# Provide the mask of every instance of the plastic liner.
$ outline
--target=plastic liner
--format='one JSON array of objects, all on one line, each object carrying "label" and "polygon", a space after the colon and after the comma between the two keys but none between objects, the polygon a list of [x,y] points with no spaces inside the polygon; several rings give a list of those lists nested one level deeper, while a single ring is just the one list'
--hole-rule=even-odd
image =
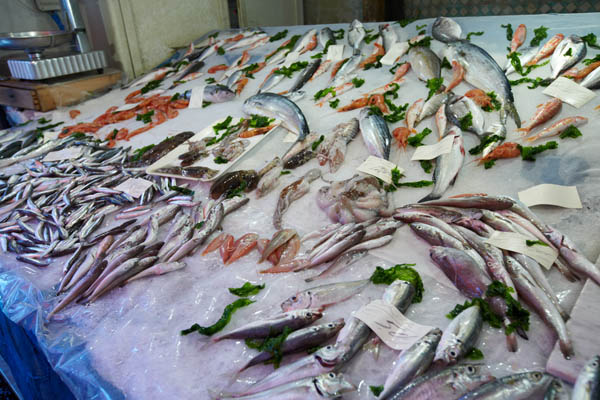
[{"label": "plastic liner", "polygon": [[[198,254],[186,259],[187,267],[167,275],[138,280],[109,294],[89,306],[71,305],[49,324],[43,319],[56,301],[54,296],[64,257],[42,270],[15,262],[13,257],[0,254],[0,287],[2,312],[12,321],[33,334],[48,361],[75,396],[81,399],[157,398],[206,399],[217,392],[241,390],[274,369],[271,365],[259,365],[237,375],[238,370],[256,353],[240,341],[227,340],[215,343],[200,335],[181,336],[179,332],[193,324],[210,325],[220,316],[224,306],[236,299],[226,288],[240,286],[246,281],[265,283],[267,287],[253,298],[257,302],[237,312],[227,329],[236,328],[254,319],[279,312],[281,302],[298,291],[321,284],[367,278],[377,265],[388,267],[398,263],[415,263],[425,282],[424,302],[412,305],[405,314],[418,323],[445,328],[450,321],[444,315],[465,299],[429,259],[428,246],[405,226],[398,230],[392,243],[375,251],[338,275],[308,284],[303,281],[317,271],[272,275],[257,273],[268,264],[259,264],[257,251],[224,268],[217,252],[203,257]],[[599,101],[593,100],[578,111],[565,104],[559,118],[578,114],[591,118],[581,129],[583,138],[559,140],[560,148],[540,155],[534,164],[517,159],[500,161],[489,171],[473,163],[465,164],[455,185],[445,195],[478,192],[516,196],[518,191],[543,182],[577,186],[585,208],[577,211],[536,206],[535,213],[573,239],[592,260],[600,253],[600,243],[588,239],[597,234],[600,172],[596,160],[600,150],[599,121],[593,108]],[[502,23],[527,23],[529,36],[538,25],[549,26],[548,37],[558,33],[583,35],[598,29],[598,14],[554,15],[457,18],[464,32],[485,31],[484,35],[471,40],[487,49],[503,66],[507,43]],[[556,339],[551,330],[532,313],[529,342],[520,339],[517,353],[507,353],[503,331],[485,327],[476,346],[483,351],[485,368],[497,376],[527,369],[543,369]],[[268,66],[247,85],[241,97],[232,102],[193,110],[180,110],[180,116],[132,139],[127,145],[138,148],[184,130],[199,131],[212,120],[230,115],[242,117],[241,102],[253,93],[273,66]],[[315,166],[314,160],[282,178],[279,189],[259,201],[252,193],[250,203],[224,219],[223,230],[237,237],[253,231],[268,239],[275,233],[271,221],[279,190]],[[350,399],[370,399],[369,385],[382,385],[398,353],[382,345],[377,359],[374,352],[361,351],[343,370],[359,390],[344,397]],[[328,73],[305,86],[308,95],[298,103],[307,117],[311,131],[326,135],[337,124],[359,115],[357,111],[340,114],[326,104],[321,110],[311,104],[314,92],[328,85]],[[315,193],[325,182],[318,180],[311,185],[311,192],[293,204],[283,218],[285,228],[295,228],[302,235],[330,222],[314,201]],[[322,322],[341,318],[350,319],[353,312],[368,302],[381,297],[383,286],[369,285],[363,292],[326,310]],[[290,146],[281,142],[283,135],[273,135],[271,140],[253,149],[237,168],[259,168]],[[82,113],[77,120],[92,119],[111,105],[121,106],[128,91],[116,90],[78,106]],[[349,146],[344,165],[335,175],[325,173],[325,180],[348,179],[367,155],[359,136]],[[524,84],[514,88],[517,108],[524,121],[534,114],[535,106],[548,100],[539,90],[529,90]],[[569,283],[554,269],[548,277],[566,311],[571,309],[581,289],[581,283]],[[340,95],[340,107],[373,87],[384,85],[392,78],[385,68],[358,73],[370,85]],[[431,179],[416,163],[409,163],[411,148],[405,151],[394,148],[389,159],[405,169],[406,180]],[[406,103],[427,95],[427,89],[409,72],[394,104]],[[403,188],[393,194],[395,206],[417,201],[430,190]],[[415,34],[415,25],[432,22],[431,18],[397,29],[403,41]],[[252,52],[250,63],[257,62],[281,41]],[[428,127],[435,131],[424,142],[431,145],[437,134],[432,118],[418,125],[418,130]],[[101,138],[117,127],[137,128],[141,122],[129,121],[121,125],[104,127]],[[209,59],[208,66],[234,60],[239,53]],[[476,145],[476,137],[465,132],[465,149]],[[509,120],[507,141],[517,138],[513,121]],[[169,92],[183,92],[199,83],[192,81]],[[311,27],[289,27],[288,38]],[[530,76],[548,76],[548,66],[535,70]],[[193,188],[206,197],[209,186],[200,184]],[[284,81],[276,90],[287,90],[294,79]],[[454,92],[461,94],[470,88],[462,83]],[[443,70],[444,82],[450,82],[452,72]],[[489,124],[497,120],[497,114],[486,115]],[[433,50],[439,53],[442,44],[433,42]],[[271,35],[285,28],[268,28]],[[283,359],[286,364],[298,355]],[[366,24],[367,29],[376,28],[376,24]],[[331,27],[348,29],[346,24]],[[596,52],[589,49],[588,58]],[[312,52],[299,59],[308,59]]]}]

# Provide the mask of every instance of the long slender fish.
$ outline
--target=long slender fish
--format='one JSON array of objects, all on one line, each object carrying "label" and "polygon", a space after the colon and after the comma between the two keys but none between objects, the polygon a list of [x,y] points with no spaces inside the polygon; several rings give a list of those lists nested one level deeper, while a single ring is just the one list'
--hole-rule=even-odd
[{"label": "long slender fish", "polygon": [[460,400],[506,399],[517,400],[526,400],[545,393],[547,388],[554,378],[550,375],[542,372],[534,371],[530,371],[506,376],[488,383],[461,397]]},{"label": "long slender fish", "polygon": [[307,309],[312,308],[323,309],[329,306],[345,300],[360,292],[369,284],[370,280],[360,280],[358,281],[344,282],[328,284],[308,289],[298,293],[284,301],[281,305],[283,311],[288,311],[296,309]]},{"label": "long slender fish", "polygon": [[435,183],[434,187],[431,193],[418,202],[423,202],[439,199],[444,193],[450,185],[453,185],[464,162],[465,157],[465,153],[463,145],[463,140],[461,130],[453,127],[447,136],[453,135],[454,137],[451,152],[437,156],[433,179]]},{"label": "long slender fish", "polygon": [[587,361],[581,370],[577,378],[573,389],[572,396],[572,400],[591,400],[600,398],[600,356],[596,355]]},{"label": "long slender fish", "polygon": [[302,88],[311,78],[319,67],[322,60],[319,58],[317,58],[308,65],[300,74],[294,84],[289,90],[288,92],[296,92]]}]

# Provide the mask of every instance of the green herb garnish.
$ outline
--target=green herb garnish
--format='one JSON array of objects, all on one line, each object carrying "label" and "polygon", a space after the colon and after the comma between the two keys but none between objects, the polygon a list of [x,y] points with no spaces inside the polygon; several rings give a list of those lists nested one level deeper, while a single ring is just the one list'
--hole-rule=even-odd
[{"label": "green herb garnish", "polygon": [[352,82],[355,88],[358,88],[362,86],[365,82],[365,80],[356,77],[352,79]]},{"label": "green herb garnish", "polygon": [[249,121],[249,126],[255,128],[267,127],[268,126],[276,119],[272,118],[269,118],[265,116],[255,115],[257,114],[253,114],[252,113],[251,118]]},{"label": "green herb garnish", "polygon": [[535,28],[534,31],[534,37],[531,41],[530,43],[530,47],[534,47],[539,45],[543,39],[547,38],[547,32],[548,28],[543,26],[538,27],[540,28]]},{"label": "green herb garnish", "polygon": [[48,120],[44,117],[43,117],[39,119],[38,118],[37,123],[42,124],[47,124],[51,122],[53,120]]},{"label": "green herb garnish", "polygon": [[281,351],[281,347],[284,342],[289,334],[293,332],[292,328],[286,326],[280,334],[274,336],[268,335],[270,336],[262,341],[258,340],[246,339],[245,342],[248,347],[255,349],[262,352],[267,352],[271,354],[272,358],[264,364],[271,363],[274,365],[274,368],[278,368],[280,364],[283,354]]},{"label": "green herb garnish", "polygon": [[115,140],[119,130],[115,129],[110,133],[112,134],[107,135],[107,141],[114,140]]},{"label": "green herb garnish", "polygon": [[284,30],[279,32],[269,38],[269,42],[272,42],[277,41],[286,37],[288,33],[288,30],[286,29]]},{"label": "green herb garnish", "polygon": [[551,79],[544,79],[540,77],[536,77],[535,79],[524,77],[516,80],[509,80],[510,85],[512,86],[516,86],[522,83],[526,82],[532,84],[527,86],[527,88],[532,89],[536,88],[540,86],[545,87],[549,86],[552,81]]},{"label": "green herb garnish", "polygon": [[254,77],[252,73],[252,71],[256,70],[259,66],[257,63],[253,63],[241,69],[243,75],[251,79],[254,79]]},{"label": "green herb garnish", "polygon": [[403,28],[407,26],[409,24],[417,20],[415,19],[417,18],[408,18],[406,19],[402,19],[395,22],[395,23],[400,25]]},{"label": "green herb garnish", "polygon": [[459,122],[461,130],[468,130],[473,124],[473,117],[471,112],[470,112],[467,114],[461,118],[460,118]]},{"label": "green herb garnish", "polygon": [[229,162],[229,160],[228,159],[221,156],[218,156],[213,160],[215,164],[225,164]]},{"label": "green herb garnish", "polygon": [[247,188],[247,182],[243,179],[240,184],[236,187],[231,189],[227,192],[225,197],[228,199],[239,196],[242,196],[242,192]]},{"label": "green herb garnish", "polygon": [[423,145],[422,141],[425,137],[431,133],[432,133],[432,129],[426,128],[421,132],[416,134],[408,137],[406,142],[410,145],[414,147],[418,147]]},{"label": "green herb garnish", "polygon": [[582,136],[582,134],[578,128],[573,125],[569,125],[560,135],[559,137],[562,139],[569,138],[576,138],[580,136]]},{"label": "green herb garnish", "polygon": [[469,152],[472,155],[480,154],[488,145],[495,142],[502,141],[504,140],[504,138],[498,135],[490,135],[483,137],[480,142],[480,144],[470,149]]},{"label": "green herb garnish", "polygon": [[222,55],[221,56],[225,54],[225,50],[221,47],[217,47],[217,50],[216,51],[218,55]]},{"label": "green herb garnish", "polygon": [[197,223],[194,227],[194,229],[201,229],[203,226],[205,222],[206,221],[201,221]]},{"label": "green herb garnish", "polygon": [[34,130],[38,133],[41,133],[47,130],[53,129],[54,128],[58,126],[63,124],[64,122],[63,123],[62,121],[57,123],[43,126],[38,127]]},{"label": "green herb garnish", "polygon": [[513,37],[513,31],[512,26],[511,24],[507,24],[505,25],[501,25],[502,28],[506,28],[506,37],[508,41],[511,41]]},{"label": "green herb garnish", "polygon": [[273,72],[276,74],[284,75],[285,77],[290,78],[294,72],[299,71],[307,67],[309,62],[305,61],[297,61],[299,62],[295,62],[288,67],[283,66]]},{"label": "green herb garnish", "polygon": [[408,42],[409,48],[416,47],[430,47],[431,42],[432,38],[429,36],[425,36],[425,37],[417,42],[414,43]]},{"label": "green herb garnish", "polygon": [[332,101],[329,101],[329,106],[332,108],[337,108],[339,104],[340,100],[338,99],[336,99]]},{"label": "green herb garnish", "polygon": [[396,165],[391,171],[391,179],[393,184],[397,186],[399,185],[399,181],[403,176],[403,175],[400,171]]},{"label": "green herb garnish", "polygon": [[479,306],[482,313],[482,317],[483,321],[488,322],[489,325],[495,328],[502,328],[502,318],[494,313],[492,311],[490,306],[488,302],[478,297],[474,297],[471,301],[467,300],[462,304],[458,304],[445,316],[450,319],[453,319],[466,309],[471,307],[475,305]]},{"label": "green herb garnish", "polygon": [[172,102],[180,99],[181,96],[179,92],[177,92],[171,97],[170,102]]},{"label": "green herb garnish", "polygon": [[398,187],[403,187],[401,186],[407,187],[411,187],[418,188],[430,186],[434,184],[434,182],[433,181],[425,180],[419,180],[421,181],[408,182],[404,182],[396,184],[394,184]]},{"label": "green herb garnish", "polygon": [[205,108],[211,105],[213,103],[208,101],[203,101],[202,104],[202,108]]},{"label": "green herb garnish", "polygon": [[526,245],[529,247],[531,247],[535,245],[540,245],[544,246],[549,247],[546,243],[540,240],[526,240]]},{"label": "green herb garnish", "polygon": [[529,319],[530,313],[516,300],[511,295],[514,291],[513,287],[508,287],[503,283],[499,281],[493,281],[488,287],[486,293],[486,298],[497,297],[503,298],[507,306],[506,316],[508,317],[511,322],[505,329],[505,333],[508,335],[518,329],[525,331],[529,330]]},{"label": "green herb garnish", "polygon": [[471,40],[471,36],[480,36],[484,34],[484,32],[483,31],[479,31],[477,32],[469,32],[466,36],[466,40],[469,41]]},{"label": "green herb garnish", "polygon": [[425,173],[429,173],[432,171],[433,165],[431,161],[432,160],[420,160],[420,164]]},{"label": "green herb garnish", "polygon": [[444,57],[441,64],[441,68],[452,69],[452,65],[451,64],[446,57]]},{"label": "green herb garnish", "polygon": [[145,86],[140,89],[142,95],[143,94],[144,94],[155,89],[159,87],[162,81],[163,80],[153,80],[149,82],[145,85]]},{"label": "green herb garnish", "polygon": [[[221,122],[214,125],[213,129],[215,133],[215,136],[211,138],[206,142],[206,146],[210,146],[217,143],[221,141],[226,137],[239,130],[245,118],[240,118],[239,122],[234,125],[230,125],[232,121],[232,117],[228,116],[225,120]],[[219,132],[224,130],[224,131],[219,137]]]},{"label": "green herb garnish", "polygon": [[491,102],[491,106],[483,106],[482,109],[487,112],[490,112],[494,110],[500,110],[502,106],[501,102],[497,99],[497,94],[493,91],[489,92],[485,94],[490,98]]},{"label": "green herb garnish", "polygon": [[439,78],[434,78],[427,80],[426,86],[429,90],[428,96],[427,99],[428,100],[435,94],[439,91],[443,84],[443,78],[441,77]]},{"label": "green herb garnish", "polygon": [[373,41],[377,39],[380,35],[379,33],[375,33],[377,34],[370,35],[366,35],[364,39],[365,43],[368,44],[369,44]]},{"label": "green herb garnish", "polygon": [[380,61],[383,56],[379,55],[377,56],[376,57],[376,61],[373,63],[368,63],[364,65],[364,70],[374,69],[378,69],[382,67],[382,63]]},{"label": "green herb garnish", "polygon": [[155,144],[151,144],[146,146],[145,146],[138,149],[134,150],[134,154],[132,158],[133,161],[139,161],[142,156],[145,153],[151,149],[155,146]]},{"label": "green herb garnish", "polygon": [[382,385],[378,386],[369,386],[369,388],[373,394],[374,396],[378,397],[382,392],[384,388],[384,386]]},{"label": "green herb garnish", "polygon": [[331,93],[333,98],[334,97],[336,96],[336,93],[333,87],[329,87],[329,88],[322,89],[317,92],[314,96],[314,99],[315,101],[326,96],[327,94]]},{"label": "green herb garnish", "polygon": [[593,64],[591,63],[599,62],[600,60],[600,52],[599,54],[595,54],[597,55],[593,58],[589,59],[585,59],[581,62],[587,66]]},{"label": "green herb garnish", "polygon": [[246,297],[258,294],[265,286],[265,284],[259,285],[254,285],[249,282],[245,282],[244,285],[238,288],[230,288],[228,289],[230,293],[235,295],[239,297]]},{"label": "green herb garnish", "polygon": [[138,121],[142,121],[142,122],[147,124],[152,122],[152,117],[154,114],[154,110],[151,110],[143,114],[137,114],[136,116],[136,120]]},{"label": "green herb garnish", "polygon": [[398,94],[399,86],[397,83],[392,83],[392,88],[384,93],[384,102],[389,107],[390,113],[384,116],[382,114],[380,110],[376,107],[372,106],[371,110],[377,109],[379,112],[387,122],[394,123],[404,119],[405,117],[405,112],[410,105],[407,102],[403,105],[397,106],[390,100],[398,98]]},{"label": "green herb garnish", "polygon": [[484,167],[485,169],[489,169],[493,167],[495,164],[496,159],[492,159],[485,162],[484,163]]},{"label": "green herb garnish", "polygon": [[427,24],[422,24],[424,25],[416,25],[416,27],[415,27],[418,32],[420,30],[426,28]]},{"label": "green herb garnish", "polygon": [[267,61],[272,57],[279,52],[284,50],[288,50],[288,53],[293,48],[300,37],[300,35],[295,35],[290,38],[290,39],[288,43],[284,45],[282,45],[274,52],[266,57],[265,56],[265,61]]},{"label": "green herb garnish", "polygon": [[343,28],[341,28],[341,29],[333,31],[332,32],[336,40],[340,40],[344,38],[344,34],[345,32]]},{"label": "green herb garnish", "polygon": [[484,354],[483,353],[480,349],[473,347],[465,356],[466,359],[475,360],[480,360],[484,358]]},{"label": "green herb garnish", "polygon": [[286,175],[291,174],[291,171],[287,170],[282,170],[280,174],[281,175]]},{"label": "green herb garnish", "polygon": [[318,147],[324,140],[324,135],[321,135],[320,137],[311,144],[311,147],[312,151],[315,151]]},{"label": "green herb garnish", "polygon": [[594,33],[590,33],[584,36],[581,36],[581,39],[589,46],[593,48],[600,49],[600,45],[597,44],[597,38],[595,34]]},{"label": "green herb garnish", "polygon": [[29,121],[26,121],[22,123],[16,125],[16,127],[21,127],[26,125],[32,122],[32,120],[27,120]]},{"label": "green herb garnish", "polygon": [[554,141],[551,141],[539,146],[532,147],[517,145],[518,148],[521,153],[522,160],[529,161],[536,161],[534,156],[545,151],[550,149],[554,149],[558,148],[558,143]]},{"label": "green herb garnish", "polygon": [[405,62],[401,62],[396,64],[391,68],[390,67],[389,71],[391,74],[395,74],[397,69],[401,66],[407,63]]},{"label": "green herb garnish", "polygon": [[412,284],[415,289],[415,294],[411,303],[419,303],[422,299],[424,288],[421,277],[417,271],[411,267],[415,266],[417,264],[398,264],[387,269],[377,266],[375,270],[369,279],[375,284],[384,284],[389,285],[397,279],[406,281]]},{"label": "green herb garnish", "polygon": [[569,48],[564,54],[564,56],[572,56],[572,48]]},{"label": "green herb garnish", "polygon": [[216,80],[212,77],[208,77],[210,78],[205,79],[205,82],[209,84],[212,84],[216,82]]},{"label": "green herb garnish", "polygon": [[189,189],[174,185],[169,185],[168,187],[169,189],[180,193],[184,195],[192,196],[194,195],[194,191]]},{"label": "green herb garnish", "polygon": [[210,336],[220,331],[229,323],[234,312],[238,309],[249,305],[255,302],[246,298],[242,298],[226,306],[220,318],[216,323],[212,325],[207,327],[203,327],[198,324],[193,324],[190,328],[181,331],[181,335],[186,335],[196,331],[200,334]]}]

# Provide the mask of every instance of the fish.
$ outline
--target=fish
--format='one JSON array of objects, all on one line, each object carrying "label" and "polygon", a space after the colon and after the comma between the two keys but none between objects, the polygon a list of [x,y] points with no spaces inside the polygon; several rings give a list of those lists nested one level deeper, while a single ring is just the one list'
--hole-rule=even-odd
[{"label": "fish", "polygon": [[[185,79],[189,75],[197,72],[204,67],[205,63],[203,61],[199,61],[195,61],[190,63],[186,66],[179,72],[174,75],[173,82],[177,82]],[[169,89],[173,89],[178,84],[173,83]]]},{"label": "fish", "polygon": [[380,24],[378,28],[381,37],[383,41],[383,47],[387,53],[395,43],[398,42],[398,36],[396,32],[391,24],[386,23],[384,24]]},{"label": "fish", "polygon": [[412,132],[407,127],[399,126],[392,131],[392,136],[395,138],[399,148],[401,148],[405,149],[408,143],[407,141]]},{"label": "fish", "polygon": [[389,399],[392,393],[399,391],[417,376],[419,376],[428,369],[432,362],[434,357],[436,348],[442,335],[442,331],[438,328],[434,328],[422,337],[407,349],[402,351],[395,361],[395,366],[388,376],[383,386],[385,388],[377,398],[383,400]]},{"label": "fish", "polygon": [[488,285],[491,281],[487,275],[467,253],[459,249],[434,246],[430,250],[430,256],[434,262],[438,265],[450,281],[454,283],[458,290],[468,298],[480,297],[483,298]]},{"label": "fish", "polygon": [[586,66],[582,68],[579,68],[576,66],[569,69],[562,74],[563,77],[573,78],[576,81],[580,81],[586,77],[600,66],[600,61],[595,61]]},{"label": "fish", "polygon": [[441,139],[446,136],[447,130],[447,120],[448,122],[446,115],[446,104],[442,104],[435,114],[435,120],[436,126],[438,130],[439,135],[439,139]]},{"label": "fish", "polygon": [[320,66],[322,60],[319,58],[317,58],[308,65],[299,75],[297,79],[293,85],[288,91],[293,93],[299,91],[311,78]]},{"label": "fish", "polygon": [[210,189],[210,197],[215,200],[234,189],[242,187],[245,192],[249,192],[258,186],[259,176],[257,172],[253,170],[239,170],[226,173],[222,175],[213,182]]},{"label": "fish", "polygon": [[519,128],[521,125],[521,121],[514,104],[514,98],[510,84],[504,73],[493,58],[483,49],[465,40],[461,40],[450,43],[446,55],[449,60],[457,60],[465,69],[464,79],[469,83],[475,87],[481,89],[486,93],[494,91],[502,105],[500,112],[500,119],[504,120],[507,111]]},{"label": "fish", "polygon": [[302,54],[306,52],[315,48],[317,44],[317,33],[316,29],[310,29],[297,41],[295,45],[289,53],[295,53]]},{"label": "fish", "polygon": [[587,53],[587,48],[585,43],[578,35],[570,35],[559,43],[556,47],[550,61],[551,71],[552,71],[551,78],[555,79],[563,72],[583,59]]},{"label": "fish", "polygon": [[342,394],[357,390],[356,386],[347,381],[342,373],[336,373],[330,372],[318,376],[300,379],[289,383],[283,384],[255,394],[244,395],[232,397],[216,397],[221,400],[230,399],[251,400],[258,399],[300,399],[315,400],[327,398],[340,398]]},{"label": "fish", "polygon": [[[517,54],[520,62],[520,66],[525,66],[531,61],[535,58],[539,51],[539,46],[534,47],[529,47],[521,49]],[[506,75],[516,72],[515,68],[512,64],[512,60],[509,58],[506,65],[504,69]]]},{"label": "fish", "polygon": [[470,364],[462,364],[448,367],[440,370],[434,371],[418,377],[398,391],[394,392],[388,399],[393,400],[418,400],[422,399],[439,400],[452,400],[463,399],[466,394],[485,384],[493,382],[495,378],[490,375],[482,375],[478,366]]},{"label": "fish", "polygon": [[452,70],[453,74],[451,83],[444,90],[445,93],[450,92],[464,80],[465,69],[464,68],[458,61],[454,60],[453,60],[451,64],[452,66]]},{"label": "fish", "polygon": [[516,260],[509,256],[506,259],[506,267],[516,287],[521,298],[536,311],[541,318],[556,332],[559,338],[559,346],[565,358],[569,359],[573,354],[573,346],[568,333],[566,325],[559,312],[551,301],[545,294],[542,289],[538,287],[530,273]]},{"label": "fish", "polygon": [[125,281],[125,283],[130,283],[131,281],[150,276],[161,275],[181,269],[186,267],[186,263],[182,262],[168,262],[166,263],[162,263],[156,264],[144,270],[133,276]]},{"label": "fish", "polygon": [[456,363],[462,358],[468,354],[475,344],[480,334],[483,322],[481,309],[476,304],[464,310],[456,316],[444,331],[435,354],[434,362],[443,365],[451,365]]},{"label": "fish", "polygon": [[[335,74],[331,81],[329,82],[329,86],[338,87],[350,81],[354,77],[353,73],[357,70],[361,63],[362,59],[362,55],[360,53],[352,56],[342,65],[338,70],[334,70]],[[336,89],[336,93],[340,94]]]},{"label": "fish", "polygon": [[585,364],[579,373],[575,382],[572,394],[572,399],[577,400],[598,399],[600,395],[600,356],[596,355],[590,358]]},{"label": "fish", "polygon": [[441,42],[446,43],[453,42],[459,40],[461,36],[462,32],[460,25],[450,18],[446,17],[437,17],[432,26],[432,34],[433,38]]},{"label": "fish", "polygon": [[318,38],[320,44],[323,48],[324,49],[326,48],[328,44],[332,45],[336,44],[336,40],[332,31],[329,27],[324,27],[319,31]]},{"label": "fish", "polygon": [[230,234],[225,234],[225,236],[221,242],[221,244],[219,248],[219,253],[224,264],[225,263],[226,263],[233,252],[235,248],[234,247],[235,238]]},{"label": "fish", "polygon": [[274,67],[271,71],[265,78],[261,84],[258,89],[258,94],[266,92],[278,85],[284,78],[283,74],[276,73],[279,69],[279,67]]},{"label": "fish", "polygon": [[418,79],[424,82],[436,78],[440,78],[441,74],[441,62],[439,58],[432,50],[427,47],[419,46],[410,48],[408,54],[409,62],[413,71],[417,74]]},{"label": "fish", "polygon": [[[293,353],[313,348],[321,344],[336,335],[345,325],[344,319],[340,319],[314,326],[311,326],[297,330],[289,334],[281,344],[279,351],[282,355]],[[262,351],[251,359],[241,370],[247,369],[251,366],[270,361],[273,356],[271,352],[267,351]]]},{"label": "fish", "polygon": [[256,191],[257,198],[263,197],[269,193],[278,186],[280,177],[283,170],[283,166],[279,164],[275,167],[264,174],[260,179],[257,186]]},{"label": "fish", "polygon": [[546,138],[558,135],[570,126],[580,126],[587,123],[588,118],[579,116],[575,116],[573,117],[567,117],[560,120],[548,127],[539,132],[535,132],[533,135],[526,138],[526,141],[531,142],[544,138]]},{"label": "fish", "polygon": [[470,113],[472,123],[466,130],[474,133],[480,137],[485,136],[485,117],[480,107],[469,97],[463,97],[451,104],[448,104],[446,108],[446,116],[448,120],[456,126],[461,127],[463,119]]},{"label": "fish", "polygon": [[490,399],[494,398],[499,399],[501,398],[515,400],[522,400],[534,398],[538,395],[543,394],[554,378],[549,374],[537,371],[529,371],[506,376],[495,380],[483,385],[461,397],[460,400]]},{"label": "fish", "polygon": [[312,148],[314,143],[319,140],[318,135],[314,133],[310,133],[301,141],[297,140],[288,150],[282,158],[283,167],[287,169],[294,169],[304,164],[312,159],[316,156],[316,152]]},{"label": "fish", "polygon": [[279,198],[273,218],[273,224],[276,229],[281,229],[282,217],[289,207],[291,203],[303,196],[310,190],[310,183],[319,178],[321,174],[319,169],[312,169],[306,173],[303,177],[286,186],[280,193]]},{"label": "fish", "polygon": [[580,83],[580,85],[586,88],[591,89],[596,89],[600,87],[600,68],[595,68],[592,72],[587,75]]},{"label": "fish", "polygon": [[511,41],[510,48],[510,52],[512,53],[514,52],[525,42],[527,30],[526,26],[524,24],[520,24],[514,32],[513,37]]},{"label": "fish", "polygon": [[363,41],[366,35],[366,32],[361,22],[355,19],[349,26],[348,37],[348,42],[350,46],[353,50],[354,55],[360,54],[360,48]]},{"label": "fish", "polygon": [[359,122],[361,133],[369,154],[388,160],[390,155],[391,136],[386,121],[380,116],[376,114],[371,114],[370,109],[363,109],[360,114],[359,118]]},{"label": "fish", "polygon": [[227,265],[238,260],[240,258],[245,255],[252,250],[256,246],[258,238],[258,234],[254,233],[247,233],[241,237],[235,242],[233,246],[233,250],[231,254],[225,262],[225,265]]},{"label": "fish", "polygon": [[431,193],[419,201],[420,203],[429,201],[439,199],[448,188],[449,186],[453,185],[464,162],[465,154],[462,135],[460,129],[453,127],[448,134],[454,136],[451,152],[441,155],[436,158],[436,164],[433,176],[434,183],[434,187]]},{"label": "fish", "polygon": [[564,385],[560,379],[553,379],[548,388],[544,396],[544,400],[570,400],[571,396],[565,385]]},{"label": "fish", "polygon": [[447,104],[451,99],[453,95],[450,93],[445,92],[434,95],[428,100],[424,103],[422,108],[416,120],[415,121],[415,125],[417,125],[422,121],[427,118],[433,115],[438,111],[441,106]]},{"label": "fish", "polygon": [[213,85],[206,85],[203,92],[203,101],[214,103],[219,103],[231,101],[235,98],[235,93],[228,87],[223,85],[215,84]]},{"label": "fish", "polygon": [[258,319],[231,331],[212,337],[212,341],[216,342],[227,339],[265,338],[271,335],[276,335],[282,332],[284,328],[288,327],[294,330],[304,327],[321,318],[323,313],[318,310],[310,309],[306,310],[294,310],[289,312],[283,313],[264,319]]},{"label": "fish", "polygon": [[555,35],[549,40],[543,46],[532,59],[523,65],[528,66],[536,65],[539,61],[552,55],[556,48],[559,43],[564,39],[564,35],[559,33]]},{"label": "fish", "polygon": [[422,111],[424,103],[423,99],[421,98],[415,101],[408,109],[406,113],[406,124],[408,129],[412,132],[417,132],[414,128],[417,120]]},{"label": "fish", "polygon": [[529,133],[534,128],[550,120],[561,111],[562,107],[562,99],[554,98],[543,104],[537,106],[536,112],[532,118],[529,126],[523,127],[517,130],[520,132]]},{"label": "fish", "polygon": [[297,293],[284,301],[281,305],[282,311],[289,311],[297,309],[322,309],[345,300],[362,291],[370,281],[368,280],[361,280],[357,281],[328,284],[308,289]]},{"label": "fish", "polygon": [[168,138],[160,142],[160,143],[144,153],[141,156],[137,161],[129,160],[128,166],[132,167],[149,166],[180,145],[195,135],[195,133],[190,131],[185,131]]}]

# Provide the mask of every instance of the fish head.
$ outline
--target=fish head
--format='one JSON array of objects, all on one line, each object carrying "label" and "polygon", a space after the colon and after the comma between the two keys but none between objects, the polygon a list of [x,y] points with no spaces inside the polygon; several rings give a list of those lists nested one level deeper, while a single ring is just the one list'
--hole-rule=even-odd
[{"label": "fish head", "polygon": [[424,341],[429,344],[433,346],[437,346],[441,338],[442,334],[442,330],[438,328],[434,328],[425,335]]},{"label": "fish head", "polygon": [[315,386],[319,393],[323,395],[323,397],[338,397],[347,392],[355,391],[357,388],[355,385],[345,379],[344,375],[341,373],[328,372],[330,373],[323,374],[315,378],[314,382]]},{"label": "fish head", "polygon": [[495,380],[495,377],[489,374],[480,374],[480,369],[478,364],[466,364],[454,367],[452,379],[450,383],[453,389],[457,392],[461,392],[463,393],[471,391],[482,385]]},{"label": "fish head", "polygon": [[235,98],[235,92],[234,92],[226,86],[217,84],[218,85],[207,85],[204,90],[204,98],[208,101],[216,103],[228,102]]},{"label": "fish head", "polygon": [[345,322],[343,318],[339,318],[326,324],[325,329],[327,333],[333,334],[339,331],[345,326]]},{"label": "fish head", "polygon": [[283,311],[300,310],[306,309],[310,308],[312,301],[312,294],[310,290],[306,290],[308,291],[301,292],[286,299],[281,305]]},{"label": "fish head", "polygon": [[321,310],[319,309],[304,309],[302,310],[298,310],[296,314],[298,318],[304,319],[306,321],[307,325],[321,318],[323,314]]},{"label": "fish head", "polygon": [[459,40],[462,33],[462,29],[458,23],[452,19],[447,17],[438,17],[434,22],[432,26],[432,35],[435,39],[440,41],[446,43],[454,41]]}]

